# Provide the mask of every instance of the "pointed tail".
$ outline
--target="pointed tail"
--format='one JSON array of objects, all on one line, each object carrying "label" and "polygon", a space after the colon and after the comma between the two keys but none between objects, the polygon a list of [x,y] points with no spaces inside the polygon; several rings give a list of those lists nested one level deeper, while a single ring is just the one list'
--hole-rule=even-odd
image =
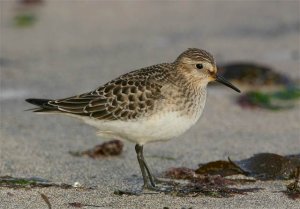
[{"label": "pointed tail", "polygon": [[34,110],[34,112],[42,112],[47,111],[56,110],[57,108],[51,105],[49,105],[49,101],[52,101],[49,99],[44,99],[28,98],[30,99],[26,99],[25,101],[31,104],[38,106],[37,108],[31,109],[29,110]]}]

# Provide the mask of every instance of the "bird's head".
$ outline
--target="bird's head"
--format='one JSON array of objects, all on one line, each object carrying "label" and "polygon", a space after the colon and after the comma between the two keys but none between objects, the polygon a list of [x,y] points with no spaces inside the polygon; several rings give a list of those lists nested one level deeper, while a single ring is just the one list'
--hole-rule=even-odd
[{"label": "bird's head", "polygon": [[175,60],[176,67],[184,76],[192,82],[198,84],[196,85],[205,86],[212,81],[216,81],[221,83],[233,89],[238,92],[240,92],[240,90],[232,84],[224,79],[223,77],[217,74],[217,69],[214,57],[208,52],[204,50],[195,48],[190,48],[184,52]]}]

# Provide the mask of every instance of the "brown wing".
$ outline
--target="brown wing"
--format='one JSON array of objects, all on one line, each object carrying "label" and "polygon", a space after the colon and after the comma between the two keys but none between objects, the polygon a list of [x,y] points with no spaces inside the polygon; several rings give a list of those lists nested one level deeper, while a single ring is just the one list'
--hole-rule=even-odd
[{"label": "brown wing", "polygon": [[69,98],[49,101],[49,105],[56,107],[59,111],[74,114],[92,117],[101,120],[126,120],[135,119],[146,114],[152,110],[153,110],[155,104],[155,100],[162,98],[161,92],[161,88],[167,77],[164,68],[167,64],[158,65],[149,67],[126,74],[100,87],[94,91]]}]

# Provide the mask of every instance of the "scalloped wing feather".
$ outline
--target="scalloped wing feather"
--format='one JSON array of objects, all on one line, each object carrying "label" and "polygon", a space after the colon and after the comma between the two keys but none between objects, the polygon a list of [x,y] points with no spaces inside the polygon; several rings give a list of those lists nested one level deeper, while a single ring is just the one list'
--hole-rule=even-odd
[{"label": "scalloped wing feather", "polygon": [[154,109],[155,101],[162,98],[161,89],[164,83],[167,82],[169,64],[160,64],[128,73],[100,87],[93,91],[83,94],[63,99],[49,101],[48,104],[60,111],[73,114],[82,115],[101,120],[129,120],[136,119],[150,112]]}]

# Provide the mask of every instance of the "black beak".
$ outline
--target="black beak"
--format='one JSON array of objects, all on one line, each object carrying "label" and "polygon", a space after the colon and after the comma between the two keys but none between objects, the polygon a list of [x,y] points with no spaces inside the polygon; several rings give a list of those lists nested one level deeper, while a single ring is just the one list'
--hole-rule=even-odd
[{"label": "black beak", "polygon": [[216,75],[216,77],[215,81],[216,81],[225,85],[240,93],[241,91],[236,87],[232,84],[223,78],[222,76]]}]

